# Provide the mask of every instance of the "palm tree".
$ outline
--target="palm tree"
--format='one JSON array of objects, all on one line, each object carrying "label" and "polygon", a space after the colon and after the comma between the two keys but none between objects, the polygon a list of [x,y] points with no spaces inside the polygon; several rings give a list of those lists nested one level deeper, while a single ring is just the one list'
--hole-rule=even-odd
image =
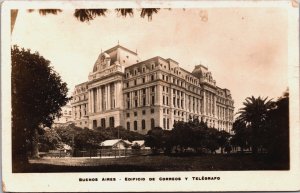
[{"label": "palm tree", "polygon": [[74,17],[78,19],[79,21],[84,22],[88,22],[98,16],[105,16],[105,14],[107,11],[107,9],[76,9],[74,13]]},{"label": "palm tree", "polygon": [[143,8],[141,11],[140,17],[141,16],[143,19],[146,15],[147,16],[149,21],[153,20],[152,19],[152,15],[155,13],[158,13],[159,9],[160,8]]},{"label": "palm tree", "polygon": [[251,135],[252,149],[253,153],[257,153],[257,148],[263,144],[263,137],[265,133],[266,127],[266,120],[268,115],[268,111],[272,109],[274,107],[274,103],[271,98],[269,101],[267,96],[265,99],[260,97],[256,98],[252,96],[253,97],[247,97],[245,102],[243,103],[244,107],[239,110],[238,114],[240,114],[238,118],[239,120],[244,122],[251,130]]},{"label": "palm tree", "polygon": [[[107,13],[107,9],[75,9],[73,16],[82,22],[88,22],[94,19],[98,16],[103,16]],[[159,9],[160,8],[142,8],[141,11],[140,17],[144,18],[146,16],[148,17],[148,21],[151,21],[154,13],[158,13]],[[122,16],[125,17],[129,15],[129,16],[133,16],[135,10],[127,8],[126,9],[122,8],[123,9],[118,8],[114,10],[116,11],[118,16]],[[44,16],[49,14],[53,14],[55,15],[63,11],[59,9],[39,9],[39,14]],[[13,9],[15,10],[11,10],[11,33],[12,33],[16,19],[17,19],[18,11],[17,9]],[[27,11],[31,12],[35,11],[34,9],[30,9]]]}]

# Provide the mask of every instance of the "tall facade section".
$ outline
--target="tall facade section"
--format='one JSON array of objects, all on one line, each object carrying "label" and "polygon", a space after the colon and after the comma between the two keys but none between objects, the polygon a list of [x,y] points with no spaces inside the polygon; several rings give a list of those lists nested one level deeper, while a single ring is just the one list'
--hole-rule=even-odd
[{"label": "tall facade section", "polygon": [[[74,120],[77,120],[76,125],[80,126],[80,122],[87,123],[88,128],[122,126],[127,129],[145,134],[152,128],[157,127],[161,127],[164,129],[172,129],[175,121],[187,121],[195,119],[206,122],[210,127],[214,127],[220,130],[230,131],[232,125],[234,108],[232,98],[229,89],[222,89],[216,86],[216,82],[207,68],[201,65],[196,66],[192,73],[181,68],[177,62],[171,59],[165,59],[158,56],[141,62],[136,53],[118,45],[100,54],[90,74],[87,82],[76,86],[74,93],[72,105]],[[78,112],[84,108],[87,113],[78,117]],[[81,102],[77,101],[80,94],[86,97]],[[81,94],[77,91],[82,87],[86,88]],[[87,105],[80,107],[77,105]]]}]

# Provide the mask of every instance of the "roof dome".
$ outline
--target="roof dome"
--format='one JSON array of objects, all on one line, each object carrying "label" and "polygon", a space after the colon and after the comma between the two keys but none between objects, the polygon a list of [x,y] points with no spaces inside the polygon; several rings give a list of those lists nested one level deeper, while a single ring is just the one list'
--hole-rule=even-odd
[{"label": "roof dome", "polygon": [[96,72],[98,69],[101,63],[104,62],[105,59],[111,59],[110,55],[105,52],[103,53],[101,53],[95,63],[93,68],[93,72]]},{"label": "roof dome", "polygon": [[201,78],[202,78],[207,71],[207,68],[205,66],[201,65],[196,65],[193,71],[192,70],[192,74],[196,77],[200,79]]}]

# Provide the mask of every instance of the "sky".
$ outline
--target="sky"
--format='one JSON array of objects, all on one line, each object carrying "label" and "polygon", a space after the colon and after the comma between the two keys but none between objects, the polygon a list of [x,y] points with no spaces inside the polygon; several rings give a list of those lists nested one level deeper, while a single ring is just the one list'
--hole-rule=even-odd
[{"label": "sky", "polygon": [[63,10],[60,14],[42,16],[35,12],[30,13],[25,10],[19,11],[12,35],[11,43],[26,48],[30,48],[33,52],[37,51],[45,58],[49,60],[54,68],[68,85],[70,96],[73,91],[74,86],[88,80],[88,75],[92,70],[93,66],[101,51],[106,50],[119,44],[131,50],[138,52],[140,59],[145,60],[157,56],[165,58],[171,58],[179,63],[179,66],[191,72],[197,64],[201,64],[208,67],[219,87],[229,89],[234,100],[236,113],[247,96],[259,96],[277,99],[288,88],[288,77],[287,73],[288,61],[288,48],[287,39],[288,17],[286,9],[274,8],[209,8],[207,9],[161,9],[149,22],[147,18],[141,18],[136,10],[133,17],[120,17],[112,10],[104,17],[99,17],[88,23],[83,23],[77,20],[73,15],[74,10]]}]

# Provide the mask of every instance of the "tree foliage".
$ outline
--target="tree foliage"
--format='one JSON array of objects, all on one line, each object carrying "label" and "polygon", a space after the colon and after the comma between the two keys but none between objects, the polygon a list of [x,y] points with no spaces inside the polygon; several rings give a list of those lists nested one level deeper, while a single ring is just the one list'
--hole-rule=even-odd
[{"label": "tree foliage", "polygon": [[32,147],[37,147],[37,131],[42,132],[41,126],[51,126],[52,123],[55,117],[59,117],[61,115],[60,108],[67,103],[70,98],[66,97],[68,91],[66,83],[62,81],[58,73],[55,72],[49,61],[44,58],[37,53],[33,53],[29,50],[21,49],[16,45],[11,48],[12,70],[12,91],[12,135],[13,159],[16,159],[20,161],[26,161],[27,157],[28,145]]},{"label": "tree foliage", "polygon": [[207,150],[213,153],[220,147],[224,148],[229,142],[229,134],[225,131],[219,131],[214,128],[208,128],[207,124],[203,122],[200,122],[196,119],[186,122],[179,121],[174,123],[174,128],[171,130],[164,130],[160,127],[156,127],[148,132],[145,139],[145,145],[150,147],[154,152],[158,152],[162,150],[166,153],[171,153],[173,149],[176,152],[184,153],[187,149],[192,149],[196,152],[203,152],[203,150]]},{"label": "tree foliage", "polygon": [[45,134],[39,135],[39,151],[46,152],[50,151],[48,150],[53,150],[59,148],[61,144],[61,140],[62,141],[59,135],[56,131],[55,129],[46,129],[44,133]]},{"label": "tree foliage", "polygon": [[251,147],[253,153],[257,153],[258,148],[265,151],[270,156],[275,159],[281,159],[288,160],[289,156],[289,95],[287,90],[278,100],[274,102],[270,100],[264,99],[260,97],[256,98],[252,97],[251,98],[247,98],[243,108],[239,111],[239,115],[233,125],[233,130],[235,134],[232,139],[232,143],[239,146],[243,149],[246,148]]},{"label": "tree foliage", "polygon": [[269,111],[274,107],[274,103],[272,100],[268,100],[268,98],[262,98],[260,97],[256,98],[252,96],[253,97],[248,97],[244,103],[243,102],[244,107],[240,109],[238,113],[239,115],[238,120],[239,120],[245,124],[252,134],[249,141],[251,144],[252,149],[253,153],[257,153],[258,148],[262,148],[265,146],[264,141],[265,143],[266,131],[267,127],[266,126],[266,121],[268,114]]},{"label": "tree foliage", "polygon": [[[104,16],[108,13],[108,9],[75,9],[73,16],[82,22],[89,22],[100,16]],[[143,8],[138,10],[139,12],[140,10],[140,17],[143,18],[147,15],[148,20],[151,21],[153,16],[153,15],[158,13],[160,9],[158,8]],[[134,10],[136,9],[126,8],[118,8],[114,10],[117,14],[117,16],[127,17],[128,16],[132,17],[134,14]],[[41,15],[53,14],[55,15],[63,11],[59,9],[42,9],[38,10]],[[35,10],[30,8],[29,12],[33,12]]]}]

